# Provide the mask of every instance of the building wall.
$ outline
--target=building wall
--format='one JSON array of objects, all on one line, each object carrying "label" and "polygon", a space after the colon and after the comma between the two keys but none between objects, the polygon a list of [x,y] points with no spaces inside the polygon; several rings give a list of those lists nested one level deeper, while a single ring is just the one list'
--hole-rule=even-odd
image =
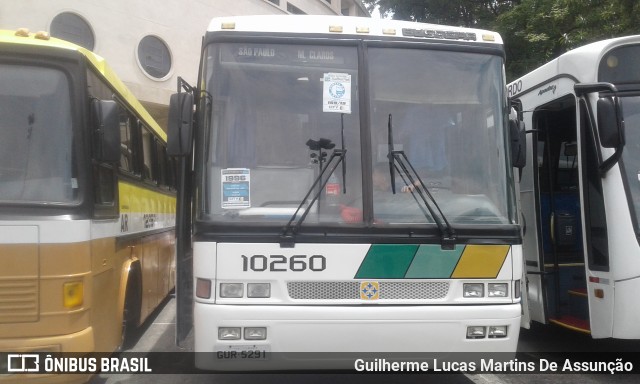
[{"label": "building wall", "polygon": [[[94,52],[104,57],[137,98],[145,105],[162,126],[166,126],[167,106],[170,94],[175,92],[177,76],[182,77],[191,84],[196,83],[201,40],[212,17],[238,15],[287,14],[287,2],[309,14],[341,14],[342,9],[349,8],[352,15],[369,16],[359,0],[331,0],[331,5],[325,0],[282,0],[273,2],[269,0],[167,0],[157,1],[135,0],[23,0],[0,2],[0,29],[28,28],[33,32],[41,30],[51,31],[51,22],[59,13],[68,12],[76,14],[89,23],[95,38]],[[155,79],[145,73],[139,63],[137,52],[139,41],[148,34],[157,37],[169,47],[172,63],[170,73],[161,79]]]}]

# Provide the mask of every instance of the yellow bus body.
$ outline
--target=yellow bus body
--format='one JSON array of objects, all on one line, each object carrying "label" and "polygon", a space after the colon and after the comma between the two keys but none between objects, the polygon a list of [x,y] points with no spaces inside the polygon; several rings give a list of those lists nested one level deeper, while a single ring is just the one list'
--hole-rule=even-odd
[{"label": "yellow bus body", "polygon": [[[140,175],[125,174],[116,166],[113,171],[117,181],[113,188],[117,202],[110,217],[104,218],[89,214],[79,218],[70,215],[58,214],[50,216],[21,214],[20,208],[13,208],[11,215],[2,211],[2,196],[0,196],[0,353],[115,352],[123,343],[123,323],[128,283],[134,279],[138,279],[140,293],[136,326],[142,324],[175,287],[175,189],[158,182],[150,182]],[[16,36],[15,31],[0,31],[0,49],[4,52],[23,49],[26,45],[35,53],[40,47],[48,52],[63,50],[77,52],[79,61],[111,90],[124,110],[150,131],[159,146],[166,143],[166,134],[120,80],[101,57],[79,46],[53,38],[46,40],[36,39],[32,33],[24,37]],[[88,375],[19,374],[0,375],[0,382],[86,382]],[[90,178],[95,176],[89,171]]]}]

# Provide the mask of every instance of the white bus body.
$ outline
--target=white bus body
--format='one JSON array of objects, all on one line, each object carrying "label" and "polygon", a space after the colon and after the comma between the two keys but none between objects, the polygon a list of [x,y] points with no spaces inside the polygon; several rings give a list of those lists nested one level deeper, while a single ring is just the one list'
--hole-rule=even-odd
[{"label": "white bus body", "polygon": [[[178,300],[194,300],[195,352],[245,353],[286,352],[515,352],[521,320],[520,290],[522,251],[510,150],[504,78],[504,52],[500,36],[494,32],[407,22],[361,18],[301,16],[268,17],[223,17],[212,21],[204,39],[198,86],[194,91],[196,111],[193,145],[194,168],[187,167],[182,207],[194,207],[192,220],[179,208],[178,216],[185,222],[178,241],[180,250],[192,240],[193,264],[186,248],[178,265]],[[169,152],[189,156],[192,150],[175,151],[188,136],[170,127]],[[216,368],[213,358],[201,353],[196,362],[200,369]],[[189,119],[176,120],[177,106],[190,115],[190,108],[174,103],[170,120],[182,124]],[[195,285],[195,296],[183,296],[190,281]],[[179,304],[179,314],[189,313],[188,305]],[[179,318],[179,337],[187,329]]]},{"label": "white bus body", "polygon": [[638,241],[638,213],[640,198],[640,160],[638,131],[640,112],[640,78],[637,69],[640,64],[640,36],[629,36],[593,43],[568,52],[508,85],[508,94],[522,114],[526,125],[533,133],[527,136],[528,160],[522,174],[520,197],[525,224],[523,245],[528,283],[529,314],[532,320],[542,323],[553,323],[600,338],[640,339],[640,307],[635,304],[640,287],[640,247]]}]

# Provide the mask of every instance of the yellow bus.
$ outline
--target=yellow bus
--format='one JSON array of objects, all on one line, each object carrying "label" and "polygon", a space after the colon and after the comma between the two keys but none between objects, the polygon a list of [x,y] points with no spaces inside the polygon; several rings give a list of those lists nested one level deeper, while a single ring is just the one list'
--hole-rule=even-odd
[{"label": "yellow bus", "polygon": [[[19,31],[0,31],[0,352],[112,352],[127,344],[128,335],[152,313],[174,287],[175,253],[175,165],[166,155],[166,135],[100,56],[75,45],[37,32]],[[76,375],[71,377],[51,376],[50,381],[66,382],[87,379]],[[0,375],[0,381],[25,380],[29,375]]]}]

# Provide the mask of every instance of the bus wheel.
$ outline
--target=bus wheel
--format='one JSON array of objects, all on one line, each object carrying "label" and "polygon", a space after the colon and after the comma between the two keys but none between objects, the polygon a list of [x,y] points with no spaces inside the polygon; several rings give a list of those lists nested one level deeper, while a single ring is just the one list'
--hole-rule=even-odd
[{"label": "bus wheel", "polygon": [[136,273],[132,273],[128,280],[126,289],[122,328],[122,337],[120,350],[127,350],[132,348],[137,341],[138,336],[138,328],[140,315],[141,301],[141,291],[139,281],[140,281]]}]

